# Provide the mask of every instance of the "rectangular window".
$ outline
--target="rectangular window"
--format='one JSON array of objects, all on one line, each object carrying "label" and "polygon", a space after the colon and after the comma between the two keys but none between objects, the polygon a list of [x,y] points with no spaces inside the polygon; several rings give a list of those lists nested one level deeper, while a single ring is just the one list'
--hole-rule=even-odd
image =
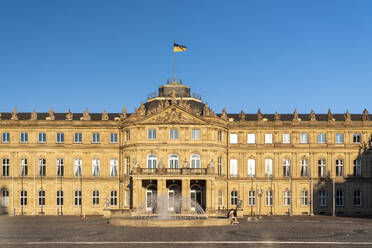
[{"label": "rectangular window", "polygon": [[307,177],[308,175],[308,160],[304,158],[304,159],[301,160],[300,172],[301,176],[302,177]]},{"label": "rectangular window", "polygon": [[325,159],[322,159],[318,160],[318,177],[323,178],[327,177],[326,176],[326,161]]},{"label": "rectangular window", "polygon": [[300,143],[303,144],[308,144],[308,134],[306,133],[301,133],[300,136]]},{"label": "rectangular window", "polygon": [[116,206],[117,204],[117,191],[111,191],[110,194],[110,205],[112,206]]},{"label": "rectangular window", "polygon": [[127,176],[128,175],[130,174],[130,158],[128,155],[125,159],[126,168],[125,166],[126,171],[125,171]]},{"label": "rectangular window", "polygon": [[25,158],[24,158],[20,160],[20,176],[27,176],[28,174],[28,160]]},{"label": "rectangular window", "polygon": [[63,191],[59,190],[60,191],[57,191],[56,201],[56,205],[59,206],[63,206]]},{"label": "rectangular window", "polygon": [[118,138],[117,133],[110,133],[110,143],[118,143]]},{"label": "rectangular window", "polygon": [[1,197],[2,197],[1,202],[1,206],[6,207],[10,206],[9,205],[9,191],[7,190],[2,190]]},{"label": "rectangular window", "polygon": [[248,177],[255,177],[255,159],[248,159]]},{"label": "rectangular window", "polygon": [[38,143],[46,143],[46,133],[44,132],[40,133],[38,135]]},{"label": "rectangular window", "polygon": [[200,140],[200,130],[198,129],[193,129],[192,132],[192,140]]},{"label": "rectangular window", "polygon": [[290,160],[288,159],[284,159],[283,162],[283,176],[285,177],[289,177],[291,175],[290,166]]},{"label": "rectangular window", "polygon": [[222,132],[220,129],[218,132],[218,141],[222,141]]},{"label": "rectangular window", "polygon": [[357,189],[357,190],[354,191],[354,196],[353,205],[354,207],[358,207],[362,206],[361,199],[362,201],[362,195],[361,191]]},{"label": "rectangular window", "polygon": [[81,206],[82,204],[82,191],[80,190],[75,190],[74,193],[74,205],[77,206]]},{"label": "rectangular window", "polygon": [[265,202],[266,206],[272,206],[273,204],[273,192],[271,190],[267,190],[266,193],[266,198]]},{"label": "rectangular window", "polygon": [[82,175],[82,160],[80,159],[74,159],[74,176],[77,177],[81,177]]},{"label": "rectangular window", "polygon": [[100,133],[92,133],[92,143],[100,143]]},{"label": "rectangular window", "polygon": [[290,144],[291,142],[291,138],[290,134],[286,133],[284,134],[283,135],[283,144]]},{"label": "rectangular window", "polygon": [[125,130],[125,141],[130,141],[130,130]]},{"label": "rectangular window", "polygon": [[118,173],[117,164],[117,159],[111,159],[110,162],[110,176],[112,177],[116,177]]},{"label": "rectangular window", "polygon": [[38,168],[38,176],[41,177],[45,177],[46,175],[46,159],[42,158],[39,159]]},{"label": "rectangular window", "polygon": [[222,206],[223,204],[223,193],[221,189],[218,193],[218,206]]},{"label": "rectangular window", "polygon": [[96,190],[94,192],[93,190],[92,199],[92,205],[99,205],[99,192],[100,191]]},{"label": "rectangular window", "polygon": [[338,144],[343,144],[344,142],[344,137],[342,133],[337,133],[335,137],[335,143]]},{"label": "rectangular window", "polygon": [[355,159],[353,162],[353,176],[359,176],[357,177],[361,176],[361,159]]},{"label": "rectangular window", "polygon": [[170,129],[170,139],[172,139],[173,140],[178,139],[178,129]]},{"label": "rectangular window", "polygon": [[20,192],[20,205],[23,206],[27,206],[27,191],[23,190],[21,191]]},{"label": "rectangular window", "polygon": [[20,135],[20,143],[28,143],[28,133],[26,132],[21,132]]},{"label": "rectangular window", "polygon": [[325,144],[326,142],[326,134],[324,133],[318,133],[318,144]]},{"label": "rectangular window", "polygon": [[4,158],[3,160],[2,158],[2,176],[5,177],[9,177],[10,165],[10,160],[8,158]]},{"label": "rectangular window", "polygon": [[235,191],[231,191],[231,205],[235,205],[235,207],[238,203],[238,192],[234,190]]},{"label": "rectangular window", "polygon": [[361,134],[357,133],[353,135],[353,143],[356,144],[360,144],[361,142]]},{"label": "rectangular window", "polygon": [[251,190],[250,192],[249,190],[248,201],[248,205],[251,206],[255,206],[256,204],[255,193],[257,193],[253,190]]},{"label": "rectangular window", "polygon": [[272,144],[273,142],[273,135],[271,134],[265,134],[264,138],[265,136],[265,144]]},{"label": "rectangular window", "polygon": [[74,133],[74,143],[82,143],[82,133]]},{"label": "rectangular window", "polygon": [[45,204],[45,192],[44,190],[40,190],[38,193],[38,205],[40,206],[44,206]]},{"label": "rectangular window", "polygon": [[64,159],[60,158],[59,157],[56,161],[56,173],[57,177],[63,177],[64,175]]},{"label": "rectangular window", "polygon": [[308,204],[308,191],[304,190],[301,192],[301,205],[303,206],[307,206]]},{"label": "rectangular window", "polygon": [[272,159],[265,159],[265,176],[268,177],[272,177],[273,175],[273,163]]},{"label": "rectangular window", "polygon": [[151,140],[156,140],[156,129],[148,129],[148,139]]},{"label": "rectangular window", "polygon": [[92,162],[92,176],[99,176],[100,174],[100,160],[98,159],[93,159]]},{"label": "rectangular window", "polygon": [[9,143],[10,141],[10,133],[8,132],[3,132],[2,135],[2,143]]},{"label": "rectangular window", "polygon": [[283,196],[284,206],[290,206],[291,204],[291,198],[290,191],[286,190],[283,192]]},{"label": "rectangular window", "polygon": [[222,161],[222,157],[218,157],[218,175],[221,176],[222,176],[223,172]]},{"label": "rectangular window", "polygon": [[231,133],[230,136],[230,144],[237,144],[238,142],[238,134],[234,133]]},{"label": "rectangular window", "polygon": [[324,190],[320,190],[318,193],[318,199],[320,208],[321,207],[327,206],[326,196],[326,192]]},{"label": "rectangular window", "polygon": [[255,144],[256,142],[256,135],[252,133],[251,133],[247,135],[247,143],[250,144]]},{"label": "rectangular window", "polygon": [[231,159],[230,162],[230,177],[237,177],[238,175],[238,161],[235,159]]},{"label": "rectangular window", "polygon": [[57,133],[56,136],[56,142],[59,143],[64,143],[64,133]]},{"label": "rectangular window", "polygon": [[344,160],[342,159],[337,159],[336,162],[336,176],[343,176],[343,170]]},{"label": "rectangular window", "polygon": [[336,194],[336,206],[339,207],[343,207],[344,205],[344,193],[341,189],[337,189]]}]

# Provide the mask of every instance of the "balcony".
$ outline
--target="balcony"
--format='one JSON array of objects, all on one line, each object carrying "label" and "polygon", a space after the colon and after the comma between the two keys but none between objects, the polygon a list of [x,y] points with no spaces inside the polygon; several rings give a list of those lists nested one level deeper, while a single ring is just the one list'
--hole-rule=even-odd
[{"label": "balcony", "polygon": [[214,168],[135,168],[132,173],[132,174],[137,175],[143,175],[147,174],[156,175],[214,175],[215,173]]}]

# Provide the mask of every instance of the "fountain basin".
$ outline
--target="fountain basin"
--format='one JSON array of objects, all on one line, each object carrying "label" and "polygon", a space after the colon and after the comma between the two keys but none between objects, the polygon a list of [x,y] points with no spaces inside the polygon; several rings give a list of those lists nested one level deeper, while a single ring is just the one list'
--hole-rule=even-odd
[{"label": "fountain basin", "polygon": [[197,219],[162,219],[152,218],[144,219],[128,218],[112,217],[109,221],[111,225],[120,226],[143,227],[194,227],[217,226],[221,226],[230,225],[231,220],[227,218],[219,218]]}]

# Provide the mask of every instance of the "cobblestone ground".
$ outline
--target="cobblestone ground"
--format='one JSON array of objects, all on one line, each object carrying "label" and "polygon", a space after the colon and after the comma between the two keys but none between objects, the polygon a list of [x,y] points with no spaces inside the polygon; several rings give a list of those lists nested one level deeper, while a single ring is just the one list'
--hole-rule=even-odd
[{"label": "cobblestone ground", "polygon": [[332,217],[267,217],[260,221],[248,221],[240,218],[240,224],[235,226],[215,227],[154,228],[134,227],[120,227],[107,224],[106,220],[100,217],[89,217],[87,221],[83,221],[78,217],[67,216],[59,217],[34,217],[28,216],[16,217],[0,216],[0,247],[125,247],[235,247],[239,246],[252,247],[372,247],[372,219],[360,218]]}]

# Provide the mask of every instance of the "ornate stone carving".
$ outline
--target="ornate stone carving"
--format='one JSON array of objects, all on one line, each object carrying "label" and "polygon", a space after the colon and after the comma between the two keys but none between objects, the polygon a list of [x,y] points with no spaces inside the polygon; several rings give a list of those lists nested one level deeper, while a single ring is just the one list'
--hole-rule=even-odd
[{"label": "ornate stone carving", "polygon": [[158,168],[161,169],[165,168],[163,160],[160,159],[160,160],[158,164]]},{"label": "ornate stone carving", "polygon": [[106,110],[105,109],[101,116],[101,120],[109,120],[109,118],[108,114]]},{"label": "ornate stone carving", "polygon": [[225,106],[222,111],[221,118],[224,120],[228,120],[226,109]]},{"label": "ornate stone carving", "polygon": [[31,114],[31,118],[29,119],[33,120],[37,120],[37,114],[35,108]]},{"label": "ornate stone carving", "polygon": [[73,118],[73,114],[69,108],[68,111],[66,114],[66,115],[65,119],[68,120],[72,120]]},{"label": "ornate stone carving", "polygon": [[0,119],[1,121],[2,114],[1,112],[0,115]]},{"label": "ornate stone carving", "polygon": [[166,108],[170,106],[169,100],[165,100],[164,104],[164,108]]},{"label": "ornate stone carving", "polygon": [[240,121],[245,121],[246,119],[246,118],[245,114],[243,110],[242,109],[239,115]]},{"label": "ornate stone carving", "polygon": [[146,115],[146,110],[144,105],[142,101],[141,100],[141,104],[140,106],[136,111],[136,116],[143,117]]},{"label": "ornate stone carving", "polygon": [[345,121],[351,121],[351,115],[348,110],[347,110],[345,114],[344,113],[344,117]]},{"label": "ornate stone carving", "polygon": [[298,113],[296,108],[295,108],[293,116],[293,120],[291,121],[297,122],[295,121],[299,121]]},{"label": "ornate stone carving", "polygon": [[172,89],[171,96],[171,103],[172,105],[176,105],[177,103],[176,96],[176,92],[173,90]]},{"label": "ornate stone carving", "polygon": [[210,109],[207,102],[206,102],[203,108],[203,116],[210,116]]},{"label": "ornate stone carving", "polygon": [[257,112],[257,119],[258,121],[262,121],[263,120],[263,116],[261,112],[260,107]]},{"label": "ornate stone carving", "polygon": [[215,163],[212,158],[211,162],[206,166],[209,168],[214,168],[215,167]]},{"label": "ornate stone carving", "polygon": [[178,112],[177,113],[176,108],[172,108],[172,110],[158,117],[154,120],[154,122],[163,123],[186,123],[192,121],[182,116],[182,112]]},{"label": "ornate stone carving", "polygon": [[47,115],[46,120],[55,120],[54,111],[52,107],[51,107],[48,113],[48,117]]},{"label": "ornate stone carving", "polygon": [[275,121],[280,121],[280,119],[281,121],[280,116],[276,110],[274,118]]},{"label": "ornate stone carving", "polygon": [[310,121],[316,121],[316,116],[314,110],[311,110],[310,115]]},{"label": "ornate stone carving", "polygon": [[133,163],[133,168],[139,168],[140,167],[139,163],[135,160],[133,160],[132,165]]},{"label": "ornate stone carving", "polygon": [[367,109],[364,109],[362,119],[364,121],[368,121],[369,119],[368,113]]},{"label": "ornate stone carving", "polygon": [[185,159],[182,166],[184,168],[188,168],[189,166],[188,167],[188,162],[186,158]]},{"label": "ornate stone carving", "polygon": [[333,114],[332,115],[330,108],[328,111],[327,117],[328,121],[334,121]]},{"label": "ornate stone carving", "polygon": [[11,120],[18,120],[18,112],[16,107],[15,107],[12,113]]},{"label": "ornate stone carving", "polygon": [[125,106],[124,107],[122,113],[120,116],[120,117],[122,120],[127,118],[127,110]]},{"label": "ornate stone carving", "polygon": [[87,107],[84,113],[83,112],[83,116],[82,120],[88,121],[91,120],[91,117],[89,113],[88,109]]}]

